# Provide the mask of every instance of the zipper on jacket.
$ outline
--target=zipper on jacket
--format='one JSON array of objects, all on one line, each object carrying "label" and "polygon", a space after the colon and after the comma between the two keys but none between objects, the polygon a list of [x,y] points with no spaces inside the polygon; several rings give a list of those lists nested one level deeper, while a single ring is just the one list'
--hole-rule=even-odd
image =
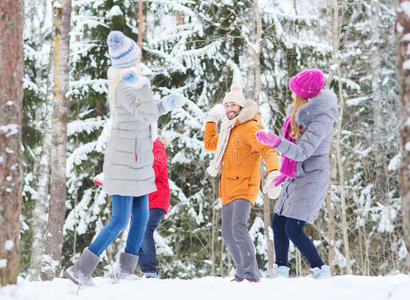
[{"label": "zipper on jacket", "polygon": [[282,215],[284,204],[286,200],[285,200],[282,205],[281,207],[280,214],[281,215]]},{"label": "zipper on jacket", "polygon": [[135,159],[137,163],[138,161],[138,142],[136,138],[135,139]]}]

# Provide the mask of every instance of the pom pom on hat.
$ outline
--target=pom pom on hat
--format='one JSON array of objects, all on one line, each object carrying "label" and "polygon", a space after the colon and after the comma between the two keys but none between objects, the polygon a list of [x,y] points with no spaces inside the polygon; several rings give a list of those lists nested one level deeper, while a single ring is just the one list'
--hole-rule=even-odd
[{"label": "pom pom on hat", "polygon": [[242,94],[241,76],[239,68],[234,62],[230,61],[227,63],[232,67],[233,71],[233,77],[232,84],[230,90],[225,96],[223,100],[223,104],[230,102],[236,103],[242,107],[244,107],[246,102],[246,100],[243,93]]},{"label": "pom pom on hat", "polygon": [[235,91],[238,92],[242,92],[242,87],[240,85],[236,84],[232,84],[231,88],[231,92]]},{"label": "pom pom on hat", "polygon": [[126,36],[120,31],[111,31],[107,38],[108,50],[109,55],[111,59],[112,65],[114,67],[126,67],[131,66],[138,62],[141,56],[141,50],[133,40]]},{"label": "pom pom on hat", "polygon": [[324,76],[321,70],[317,69],[307,69],[293,76],[289,82],[289,89],[299,96],[306,99],[314,97],[319,94],[324,85],[325,81]]}]

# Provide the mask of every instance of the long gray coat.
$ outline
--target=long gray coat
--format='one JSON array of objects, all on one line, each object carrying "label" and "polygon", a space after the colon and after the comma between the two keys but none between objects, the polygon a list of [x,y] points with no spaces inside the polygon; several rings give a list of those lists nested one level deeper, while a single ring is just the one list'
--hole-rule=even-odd
[{"label": "long gray coat", "polygon": [[329,179],[329,156],[330,146],[334,129],[333,124],[338,116],[338,109],[336,95],[330,90],[323,90],[319,95],[311,99],[305,104],[298,109],[295,117],[297,123],[304,129],[303,135],[296,140],[295,144],[288,141],[282,137],[280,143],[274,148],[287,157],[296,161],[297,165],[296,174],[294,178],[287,178],[283,184],[278,200],[276,202],[274,210],[276,214],[312,223],[317,217],[321,208],[328,189]]},{"label": "long gray coat", "polygon": [[103,189],[110,195],[137,196],[145,195],[150,193],[156,191],[155,181],[155,176],[153,168],[153,144],[151,135],[150,124],[157,121],[159,114],[158,103],[153,97],[151,89],[149,86],[139,89],[120,81],[117,86],[115,92],[115,109],[111,112],[113,124],[105,155],[103,168],[104,178]]}]

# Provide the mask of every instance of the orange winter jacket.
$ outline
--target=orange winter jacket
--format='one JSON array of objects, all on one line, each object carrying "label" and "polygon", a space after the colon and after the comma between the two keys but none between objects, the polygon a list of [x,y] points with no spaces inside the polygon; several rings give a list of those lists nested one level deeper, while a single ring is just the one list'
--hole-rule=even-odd
[{"label": "orange winter jacket", "polygon": [[[263,128],[260,122],[260,117],[257,113],[257,106],[254,101],[250,100],[255,104],[249,103],[252,107],[242,108],[235,126],[231,131],[229,140],[222,161],[219,189],[219,196],[222,200],[223,205],[240,198],[248,200],[254,205],[259,191],[260,183],[260,159],[262,155],[267,167],[268,173],[279,168],[278,156],[276,151],[272,147],[261,144],[255,137],[255,133]],[[204,143],[206,151],[216,151],[219,135],[217,132],[217,124],[213,122],[207,122],[205,126]]]}]

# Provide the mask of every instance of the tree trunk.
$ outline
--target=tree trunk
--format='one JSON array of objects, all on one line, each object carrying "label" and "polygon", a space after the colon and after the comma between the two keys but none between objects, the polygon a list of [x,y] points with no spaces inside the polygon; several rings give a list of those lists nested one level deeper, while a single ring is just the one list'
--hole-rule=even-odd
[{"label": "tree trunk", "polygon": [[69,91],[69,52],[71,8],[71,0],[55,1],[54,8],[55,38],[54,63],[54,97],[52,117],[52,143],[50,172],[51,170],[49,216],[47,228],[47,236],[45,248],[45,254],[49,256],[41,277],[46,280],[50,280],[55,277],[61,258],[62,240],[62,234],[66,208],[65,203],[67,194],[66,187],[66,164],[67,142],[68,102],[67,96]]},{"label": "tree trunk", "polygon": [[340,117],[337,123],[336,146],[337,158],[337,162],[339,174],[340,193],[341,203],[341,211],[342,225],[343,237],[344,251],[346,262],[346,270],[347,274],[352,274],[350,259],[350,252],[348,236],[348,228],[346,210],[346,205],[344,185],[344,168],[342,160],[341,145],[342,118],[344,109],[344,103],[342,91],[341,75],[340,70],[340,65],[338,65],[338,69],[339,103],[339,107]]},{"label": "tree trunk", "polygon": [[211,269],[211,275],[215,277],[215,266],[216,262],[215,255],[215,245],[216,225],[216,219],[215,202],[218,201],[218,192],[216,180],[213,178],[211,178],[212,189],[213,193],[212,202],[213,200],[212,207],[212,212],[211,233],[211,260],[212,264]]},{"label": "tree trunk", "polygon": [[409,14],[402,10],[403,5],[410,5],[410,1],[400,0],[395,29],[397,37],[397,46],[396,48],[398,56],[398,73],[402,108],[401,109],[402,114],[401,119],[401,131],[400,133],[402,149],[402,157],[400,169],[400,193],[402,201],[403,231],[408,253],[407,258],[407,271],[410,272],[410,179],[410,170],[408,166],[410,165],[410,66],[409,62],[410,56],[408,50],[410,40],[408,37],[410,33],[410,18]]},{"label": "tree trunk", "polygon": [[298,15],[297,5],[296,0],[294,0],[293,3],[294,8],[296,16],[297,15]]},{"label": "tree trunk", "polygon": [[[50,92],[46,96],[44,107],[43,132],[42,150],[40,159],[37,163],[39,164],[38,173],[39,178],[38,183],[38,198],[36,199],[32,220],[33,240],[31,249],[30,266],[30,272],[33,277],[37,279],[41,272],[41,265],[42,255],[45,248],[45,231],[47,224],[47,212],[49,197],[50,165],[51,127],[51,107],[50,100],[52,96]],[[51,86],[46,89],[51,90]]]},{"label": "tree trunk", "polygon": [[333,157],[333,149],[332,144],[329,155],[329,163],[331,172],[330,173],[330,178],[329,191],[326,196],[325,201],[326,199],[326,209],[327,207],[329,221],[328,222],[328,241],[329,245],[328,254],[328,263],[330,267],[332,274],[335,274],[335,222],[334,209],[332,204],[331,187],[335,179],[336,172],[337,174],[335,161]]},{"label": "tree trunk", "polygon": [[253,0],[251,11],[248,18],[249,22],[250,30],[249,28],[250,35],[243,33],[244,38],[247,42],[247,56],[246,60],[247,68],[246,72],[247,76],[245,94],[246,98],[252,99],[259,102],[259,97],[261,89],[261,80],[260,57],[261,44],[262,30],[262,22],[258,4],[258,0]]},{"label": "tree trunk", "polygon": [[385,133],[384,128],[386,124],[383,119],[383,98],[380,84],[381,74],[381,56],[379,44],[377,44],[380,40],[380,31],[379,27],[380,23],[379,18],[379,1],[373,0],[371,4],[371,13],[372,39],[375,43],[372,48],[371,62],[372,68],[371,72],[372,74],[372,99],[374,127],[373,132],[373,147],[375,147],[376,163],[375,169],[376,173],[375,182],[375,196],[377,203],[386,204],[386,171],[383,167],[386,156],[384,149],[385,139]]},{"label": "tree trunk", "polygon": [[259,99],[261,88],[261,77],[260,56],[262,36],[262,22],[258,4],[258,0],[254,0],[253,5],[253,12],[256,31],[253,53],[254,65],[254,91],[253,100],[257,102],[259,101]]},{"label": "tree trunk", "polygon": [[223,279],[224,275],[224,254],[223,256],[224,252],[224,248],[225,248],[224,244],[224,240],[222,239],[221,238],[221,243],[220,260],[220,275]]},{"label": "tree trunk", "polygon": [[337,1],[330,1],[330,6],[332,13],[331,21],[332,35],[332,40],[333,56],[334,60],[333,64],[338,80],[339,114],[340,114],[336,129],[336,133],[335,146],[340,188],[341,210],[342,227],[343,237],[344,253],[346,261],[346,273],[351,275],[352,271],[351,268],[349,243],[348,236],[348,229],[345,198],[344,183],[344,168],[342,160],[341,145],[341,137],[342,125],[344,106],[344,102],[343,98],[341,76],[339,52],[341,31],[341,12],[343,5],[339,5]]},{"label": "tree trunk", "polygon": [[[380,148],[383,143],[382,129],[384,124],[382,118],[382,97],[380,88],[381,66],[381,55],[379,50],[379,46],[377,44],[372,46],[371,60],[372,58],[372,83],[372,102],[373,108],[374,130],[374,143],[377,148],[375,153],[382,152]],[[372,40],[376,42],[380,41],[379,18],[379,5],[378,1],[373,0],[371,5],[372,27]],[[376,180],[380,181],[377,184],[385,185],[381,182],[382,178]],[[378,158],[382,158],[383,153],[380,153]]]},{"label": "tree trunk", "polygon": [[[271,215],[271,201],[265,192],[263,195],[263,210],[264,228],[265,236],[268,249],[268,273],[271,278],[273,275],[274,253],[273,240],[271,239],[270,228],[272,216]],[[262,187],[266,180],[266,177],[265,172],[263,167],[263,163],[261,163],[261,186],[262,184]]]},{"label": "tree trunk", "polygon": [[[51,108],[52,86],[53,60],[52,60],[54,48],[50,47],[47,86],[47,93],[45,96],[44,104],[41,104],[41,109],[44,110],[43,115],[41,132],[43,132],[43,138],[41,150],[41,156],[39,160],[35,162],[38,166],[36,176],[38,176],[38,196],[35,202],[35,206],[33,210],[32,221],[32,240],[30,258],[30,272],[32,279],[37,280],[40,278],[42,266],[42,256],[45,249],[45,231],[47,224],[47,219],[48,215],[47,211],[48,205],[50,168],[51,132]],[[43,45],[44,41],[43,33],[41,31],[39,39],[39,46]],[[43,16],[46,16],[46,1],[43,0]],[[45,19],[42,19],[40,28],[43,28]],[[38,79],[38,85],[40,84]]]},{"label": "tree trunk", "polygon": [[[249,73],[254,78],[249,78],[247,91],[251,92],[253,87],[253,101],[259,102],[261,87],[261,71],[260,56],[262,37],[262,21],[258,3],[258,0],[253,0],[252,13],[253,18],[252,22],[255,34],[251,36],[250,41],[251,45],[249,45],[249,55],[253,57],[252,69]],[[271,277],[273,273],[274,253],[273,241],[270,237],[271,211],[270,203],[271,201],[266,194],[263,194],[263,203],[264,229],[268,251],[268,273]],[[263,185],[266,179],[266,177],[263,165],[261,165],[261,184]]]},{"label": "tree trunk", "polygon": [[143,0],[138,0],[138,38],[137,43],[141,50],[141,56],[139,61],[141,62],[142,60],[142,45],[143,27]]},{"label": "tree trunk", "polygon": [[330,267],[332,275],[333,274],[335,274],[335,224],[334,211],[332,205],[331,199],[331,195],[328,193],[326,197],[326,205],[329,217],[328,230],[328,241],[329,245],[328,254],[328,263]]},{"label": "tree trunk", "polygon": [[338,79],[339,97],[339,108],[340,116],[337,125],[336,143],[337,161],[339,176],[340,191],[341,205],[341,211],[342,225],[343,237],[344,251],[346,262],[346,270],[347,274],[352,274],[350,259],[350,252],[348,236],[348,228],[346,210],[346,205],[344,183],[344,168],[342,160],[341,145],[340,146],[341,140],[342,123],[342,119],[344,108],[344,101],[343,99],[342,88],[340,66],[340,61],[338,64],[338,70],[337,72],[339,80]]},{"label": "tree trunk", "polygon": [[303,275],[302,270],[302,260],[300,251],[296,248],[295,251],[295,259],[296,263],[295,265],[296,277],[299,277]]},{"label": "tree trunk", "polygon": [[0,31],[2,36],[0,43],[0,156],[0,241],[0,275],[1,285],[15,284],[20,266],[19,234],[22,192],[22,159],[21,148],[22,136],[21,132],[22,126],[23,75],[23,24],[24,6],[23,1],[0,1]]}]

